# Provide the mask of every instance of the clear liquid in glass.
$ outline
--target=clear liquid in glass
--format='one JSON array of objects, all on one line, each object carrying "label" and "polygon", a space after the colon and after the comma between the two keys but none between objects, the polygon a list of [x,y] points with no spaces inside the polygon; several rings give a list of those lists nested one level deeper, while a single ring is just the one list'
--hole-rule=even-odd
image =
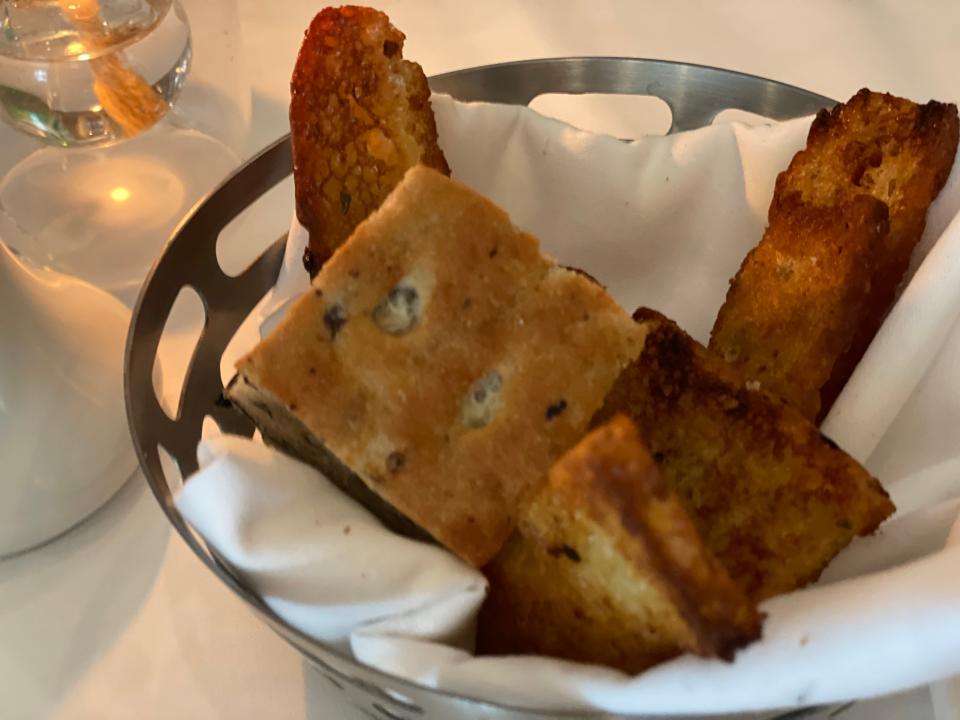
[{"label": "clear liquid in glass", "polygon": [[107,145],[139,134],[161,120],[183,87],[192,60],[189,24],[174,0],[0,0],[0,116],[18,129],[51,144],[67,147]]}]

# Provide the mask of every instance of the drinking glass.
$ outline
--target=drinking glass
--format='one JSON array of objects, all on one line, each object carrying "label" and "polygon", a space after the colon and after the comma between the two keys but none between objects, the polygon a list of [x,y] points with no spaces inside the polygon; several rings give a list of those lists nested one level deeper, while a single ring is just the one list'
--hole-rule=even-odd
[{"label": "drinking glass", "polygon": [[190,208],[240,163],[250,123],[250,94],[239,59],[239,24],[234,0],[0,0],[0,118],[6,122],[0,129],[0,237],[27,261],[86,279],[130,301],[169,234]]}]

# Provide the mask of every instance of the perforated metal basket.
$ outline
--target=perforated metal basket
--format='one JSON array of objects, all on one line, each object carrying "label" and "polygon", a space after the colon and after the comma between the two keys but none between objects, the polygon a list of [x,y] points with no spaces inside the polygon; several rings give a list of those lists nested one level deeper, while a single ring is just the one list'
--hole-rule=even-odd
[{"label": "perforated metal basket", "polygon": [[[273,613],[254,593],[242,586],[187,525],[172,501],[177,482],[163,471],[160,447],[174,459],[183,478],[197,469],[196,452],[205,416],[211,416],[224,432],[250,436],[254,429],[247,419],[221,401],[220,360],[240,324],[277,280],[286,236],[271,245],[247,270],[232,278],[219,265],[215,246],[224,226],[293,172],[289,137],[283,137],[241,168],[192,212],[176,232],[147,279],[134,310],[126,351],[125,388],[129,424],[143,471],[166,516],[198,557],[285,640],[300,651],[329,681],[330,692],[339,692],[365,715],[388,720],[492,718],[514,720],[541,718],[613,718],[609,715],[526,711],[497,704],[495,698],[476,699],[428,689],[359,664],[343,653],[305,636]],[[709,125],[720,110],[735,108],[778,120],[802,116],[835,104],[831,99],[771,80],[720,69],[665,61],[621,58],[560,58],[509,63],[459,71],[430,78],[431,88],[462,100],[525,104],[543,93],[612,93],[656,96],[666,102],[672,113],[671,133]],[[177,296],[185,286],[194,289],[202,300],[206,320],[188,367],[175,420],[162,410],[151,381],[161,336]],[[751,718],[836,717],[846,706],[757,715]],[[281,233],[290,218],[277,217],[277,234]]]}]

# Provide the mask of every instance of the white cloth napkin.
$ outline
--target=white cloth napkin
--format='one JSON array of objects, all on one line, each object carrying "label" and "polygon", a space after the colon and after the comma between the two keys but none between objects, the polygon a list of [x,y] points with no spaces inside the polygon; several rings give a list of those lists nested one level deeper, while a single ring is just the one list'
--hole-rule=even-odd
[{"label": "white cloth napkin", "polygon": [[[960,448],[953,425],[923,426],[926,417],[960,420],[960,402],[943,409],[936,401],[960,396],[960,325],[960,222],[950,222],[960,207],[960,183],[955,172],[933,210],[918,259],[930,252],[828,419],[827,428],[840,444],[868,463],[894,495],[901,509],[878,535],[855,542],[831,565],[819,585],[767,601],[764,638],[738,654],[733,664],[682,656],[633,679],[613,670],[537,657],[475,658],[469,653],[472,625],[486,585],[481,575],[440,550],[392,535],[311,469],[251,441],[220,437],[200,446],[201,469],[176,498],[181,512],[248,584],[287,622],[320,639],[350,649],[359,661],[424,684],[518,705],[551,709],[591,709],[620,713],[720,713],[802,706],[878,695],[960,673],[960,547],[946,545],[960,509]],[[768,126],[719,125],[666,138],[648,137],[629,144],[575,129],[522,108],[459,103],[442,96],[433,100],[443,147],[455,176],[504,206],[517,225],[538,235],[546,252],[599,278],[628,311],[643,304],[665,312],[699,339],[705,341],[730,279],[762,233],[776,175],[803,144],[810,118]],[[308,286],[300,264],[305,234],[294,222],[281,279],[228,352],[247,350],[252,329],[269,330],[291,298]],[[919,436],[939,439],[940,453],[919,456],[905,440]],[[897,434],[904,413],[913,420]],[[884,456],[890,446],[903,451]]]}]

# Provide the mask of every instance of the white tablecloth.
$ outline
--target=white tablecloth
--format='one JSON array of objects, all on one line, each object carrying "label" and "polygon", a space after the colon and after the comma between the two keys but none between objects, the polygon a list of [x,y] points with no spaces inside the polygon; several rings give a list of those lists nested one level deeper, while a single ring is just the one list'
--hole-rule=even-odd
[{"label": "white tablecloth", "polygon": [[[342,705],[331,689],[210,575],[169,528],[139,475],[108,505],[86,523],[44,548],[0,563],[0,718],[271,718],[352,719],[365,717]],[[726,67],[779,79],[832,97],[846,98],[863,85],[915,98],[960,101],[960,82],[954,70],[960,63],[960,4],[946,0],[920,4],[813,0],[792,4],[739,0],[717,3],[686,0],[664,3],[633,0],[493,0],[485,3],[432,0],[377,2],[407,35],[406,55],[419,61],[428,74],[505,60],[566,55],[614,55],[666,58]],[[302,32],[322,2],[301,0],[239,0],[246,62],[253,91],[253,122],[248,155],[287,131],[287,83]],[[932,719],[930,696],[923,690],[858,706],[840,716],[847,720]],[[291,208],[290,198],[278,197],[273,212],[285,222]],[[168,367],[186,361],[174,343],[167,358]]]}]

